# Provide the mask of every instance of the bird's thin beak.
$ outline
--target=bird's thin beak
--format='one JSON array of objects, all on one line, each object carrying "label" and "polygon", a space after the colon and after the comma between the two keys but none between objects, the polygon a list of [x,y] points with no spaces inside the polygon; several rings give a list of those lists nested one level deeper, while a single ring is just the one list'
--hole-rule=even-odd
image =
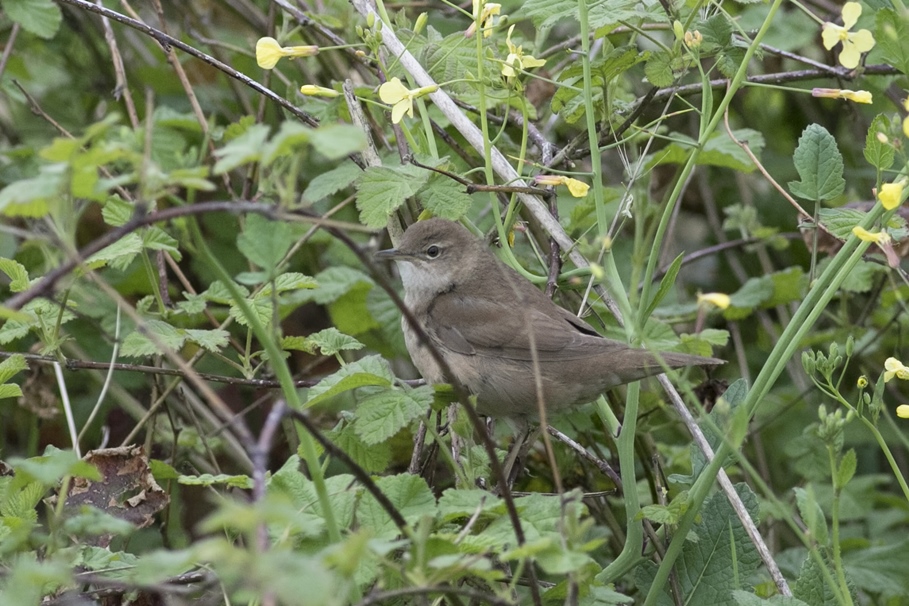
[{"label": "bird's thin beak", "polygon": [[374,254],[374,258],[382,260],[393,260],[404,256],[401,252],[396,249],[387,249],[385,250],[378,251]]}]

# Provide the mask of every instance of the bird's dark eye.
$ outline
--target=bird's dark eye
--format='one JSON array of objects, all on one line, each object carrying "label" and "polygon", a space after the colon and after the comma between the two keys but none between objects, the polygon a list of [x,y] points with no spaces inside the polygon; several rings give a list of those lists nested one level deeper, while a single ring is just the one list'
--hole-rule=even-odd
[{"label": "bird's dark eye", "polygon": [[426,249],[426,253],[429,258],[434,259],[438,257],[441,253],[441,249],[436,245],[431,245]]}]

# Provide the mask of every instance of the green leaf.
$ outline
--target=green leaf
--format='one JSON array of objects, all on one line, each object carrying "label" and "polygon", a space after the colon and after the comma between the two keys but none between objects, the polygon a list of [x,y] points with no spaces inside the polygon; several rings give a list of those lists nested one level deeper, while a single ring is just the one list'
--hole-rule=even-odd
[{"label": "green leaf", "polygon": [[255,124],[247,128],[245,132],[219,149],[215,150],[214,154],[218,159],[213,170],[214,174],[218,175],[223,174],[240,166],[260,160],[270,130],[267,125]]},{"label": "green leaf", "polygon": [[850,449],[843,454],[837,468],[835,482],[836,488],[841,489],[846,486],[855,474],[857,466],[857,457],[854,449]]},{"label": "green leaf", "polygon": [[133,205],[117,197],[112,197],[105,200],[102,212],[102,216],[105,222],[109,225],[117,227],[121,226],[129,221],[132,217],[135,209]]},{"label": "green leaf", "polygon": [[909,541],[905,539],[890,545],[880,545],[861,549],[849,550],[843,557],[848,579],[859,588],[873,595],[882,594],[881,603],[885,603],[888,597],[897,602],[904,600],[909,593],[909,577],[906,573],[906,563],[909,559]]},{"label": "green leaf", "polygon": [[[779,595],[773,595],[768,599],[764,599],[754,594],[741,590],[731,592],[737,606],[812,606],[809,604],[796,598]],[[736,0],[740,3],[746,3],[752,0]]]},{"label": "green leaf", "polygon": [[354,424],[355,431],[366,444],[373,445],[386,440],[396,434],[414,419],[423,415],[430,410],[433,400],[433,389],[429,386],[423,386],[413,389],[406,386],[400,389],[391,389],[379,392],[363,399],[357,407],[357,418]]},{"label": "green leaf", "polygon": [[22,354],[13,354],[1,362],[0,363],[0,383],[5,383],[18,373],[29,368]]},{"label": "green leaf", "polygon": [[[437,515],[435,497],[424,479],[411,473],[378,478],[376,482],[378,487],[407,522],[412,525],[425,516],[433,518]],[[357,511],[357,518],[360,525],[370,529],[374,537],[387,539],[397,537],[399,531],[390,517],[370,493],[364,493]]]},{"label": "green leaf", "polygon": [[[867,161],[879,171],[884,171],[889,169],[893,165],[895,154],[895,147],[889,142],[889,135],[892,129],[890,120],[885,114],[879,114],[872,122],[868,130],[864,151],[864,156]],[[887,142],[883,142],[878,139],[878,134],[882,134],[888,137]]]},{"label": "green leaf", "polygon": [[312,300],[322,306],[335,301],[360,283],[372,286],[373,282],[371,278],[361,271],[348,266],[333,266],[319,273],[315,277],[318,287],[309,292],[301,294],[304,301]]},{"label": "green leaf", "polygon": [[288,120],[281,123],[278,132],[266,143],[261,151],[261,162],[263,166],[269,166],[279,157],[291,155],[295,150],[304,146],[309,142],[314,130],[297,122]]},{"label": "green leaf", "polygon": [[366,137],[360,128],[349,124],[331,124],[312,130],[310,143],[313,148],[329,160],[338,160],[356,152],[362,151],[366,146]]},{"label": "green leaf", "polygon": [[389,167],[379,166],[368,168],[356,182],[358,194],[357,201],[361,222],[370,227],[377,228],[385,226],[389,217],[409,198],[415,195],[428,180],[431,172],[411,166]]},{"label": "green leaf", "polygon": [[282,221],[274,221],[257,214],[250,214],[246,218],[242,233],[237,237],[237,246],[239,250],[246,258],[257,266],[267,270],[272,270],[279,264],[295,241],[296,237],[290,224]]},{"label": "green leaf", "polygon": [[669,87],[675,82],[675,75],[671,66],[671,55],[666,51],[652,53],[649,59],[645,65],[645,74],[649,82],[654,86],[661,88]]},{"label": "green leaf", "polygon": [[842,240],[848,239],[852,234],[853,227],[860,224],[867,214],[861,211],[849,208],[838,208],[834,209],[822,208],[819,213],[819,220],[833,235]]},{"label": "green leaf", "polygon": [[658,307],[660,303],[671,290],[675,283],[676,278],[681,267],[684,254],[679,254],[670,265],[660,283],[659,287],[652,300],[648,306],[643,317],[647,318],[651,316],[654,310]]},{"label": "green leaf", "polygon": [[437,173],[433,173],[427,184],[418,192],[417,196],[424,208],[431,212],[433,216],[451,220],[460,219],[470,208],[472,201],[471,196],[466,193],[463,186],[447,177]]},{"label": "green leaf", "polygon": [[29,279],[27,270],[23,265],[11,259],[4,258],[0,258],[0,270],[10,278],[9,288],[11,292],[21,292],[27,289],[29,285]]},{"label": "green leaf", "polygon": [[331,327],[312,334],[305,338],[306,343],[304,346],[304,351],[315,351],[317,348],[323,356],[333,356],[341,351],[350,350],[358,350],[363,348],[364,344],[352,337],[341,332],[337,328]]},{"label": "green leaf", "polygon": [[[715,134],[708,139],[697,159],[697,164],[721,167],[743,172],[751,172],[755,169],[755,165],[745,151],[729,137],[728,133],[722,131]],[[673,133],[672,138],[674,142],[654,154],[647,164],[648,168],[667,163],[682,164],[686,162],[697,145],[697,141],[685,135],[678,133]],[[763,136],[759,132],[746,128],[733,131],[736,140],[748,143],[749,147],[755,155],[759,155],[765,144]]]},{"label": "green leaf", "polygon": [[[270,326],[274,318],[274,310],[272,302],[269,298],[245,298],[244,300],[249,307],[251,311],[263,326]],[[228,314],[242,326],[250,326],[250,320],[241,307],[234,302],[231,302]]]},{"label": "green leaf", "polygon": [[15,181],[0,190],[0,214],[12,217],[41,217],[48,213],[50,200],[58,197],[61,189],[61,180],[59,174],[46,169],[40,177]]},{"label": "green leaf", "polygon": [[889,8],[876,11],[876,26],[875,39],[882,52],[884,62],[893,66],[904,74],[909,74],[909,22],[905,14],[901,16]]},{"label": "green leaf", "polygon": [[797,487],[793,489],[796,496],[796,503],[799,510],[799,514],[806,526],[812,540],[821,546],[826,546],[828,541],[828,529],[825,516],[817,500],[812,486],[809,484],[807,488],[803,488]]},{"label": "green leaf", "polygon": [[122,271],[128,266],[143,249],[143,245],[141,237],[137,233],[133,232],[124,236],[112,244],[104,248],[92,255],[86,260],[86,264],[93,269],[99,268],[108,265]]},{"label": "green leaf", "polygon": [[843,175],[843,159],[834,137],[822,126],[812,123],[803,131],[794,155],[794,164],[802,180],[789,183],[790,191],[795,195],[811,201],[830,200],[843,193],[845,186]]},{"label": "green leaf", "polygon": [[[314,483],[300,471],[301,461],[300,456],[292,455],[282,467],[268,481],[268,493],[278,493],[288,496],[298,509],[311,512],[324,518]],[[325,479],[326,488],[331,496],[331,509],[337,523],[343,528],[350,526],[353,518],[356,498],[361,489],[356,483],[353,476],[348,474],[339,474]]]},{"label": "green leaf", "polygon": [[343,392],[363,386],[371,386],[390,387],[394,379],[387,361],[377,355],[371,355],[346,365],[336,372],[323,379],[309,390],[308,399],[305,404],[307,408]]},{"label": "green leaf", "polygon": [[[725,495],[716,493],[705,501],[698,523],[692,528],[692,533],[698,539],[686,541],[675,565],[681,595],[675,596],[686,604],[730,604],[732,591],[740,588],[743,580],[756,572],[760,564],[760,557]],[[651,562],[646,562],[635,571],[635,582],[640,589],[650,588],[657,566]],[[736,488],[750,516],[756,520],[758,509],[757,498],[745,484],[736,484]],[[658,589],[666,604],[671,602],[668,585]]]},{"label": "green leaf", "polygon": [[236,475],[220,474],[216,475],[208,474],[203,474],[195,476],[181,475],[177,478],[178,483],[183,485],[202,486],[213,486],[222,485],[228,487],[248,490],[253,488],[253,481],[249,476],[243,475]]},{"label": "green leaf", "polygon": [[750,278],[737,292],[730,295],[730,306],[722,313],[727,320],[739,320],[749,316],[753,312],[773,295],[773,280],[768,276],[757,278]]},{"label": "green leaf", "polygon": [[51,39],[56,33],[62,20],[62,14],[58,5],[51,0],[0,0],[0,4],[9,19],[21,25],[23,29],[44,39]]},{"label": "green leaf", "polygon": [[282,293],[290,291],[317,289],[318,284],[314,278],[298,272],[287,272],[277,276],[274,280],[267,282],[261,290],[256,294],[256,298],[267,298],[271,297],[273,292]]},{"label": "green leaf", "polygon": [[501,510],[503,506],[500,498],[485,490],[475,489],[460,489],[450,488],[445,490],[438,502],[439,513],[445,522],[460,518],[468,518],[479,512],[488,512],[495,515],[500,514],[496,510]]},{"label": "green leaf", "polygon": [[182,260],[182,254],[178,247],[178,242],[163,230],[156,226],[152,226],[143,230],[141,234],[141,240],[144,248],[154,250],[167,251],[177,261]]},{"label": "green leaf", "polygon": [[351,162],[344,162],[335,168],[314,177],[309,183],[302,195],[304,205],[317,202],[351,185],[363,172],[357,165]]},{"label": "green leaf", "polygon": [[12,384],[0,384],[0,399],[11,398],[16,398],[20,397],[24,394],[21,389],[18,385]]},{"label": "green leaf", "polygon": [[327,436],[358,465],[368,472],[383,472],[388,466],[392,457],[390,445],[384,442],[376,445],[368,446],[359,438],[351,425],[347,425],[339,430],[327,432]]},{"label": "green leaf", "polygon": [[[128,357],[140,357],[162,354],[161,346],[178,351],[186,341],[186,332],[160,320],[150,319],[145,322],[143,327],[135,332],[131,333],[124,339],[121,349],[121,355]],[[160,347],[152,340],[151,336],[161,343]]]},{"label": "green leaf", "polygon": [[185,334],[188,340],[211,352],[219,352],[228,346],[230,335],[227,331],[220,329],[185,329]]},{"label": "green leaf", "polygon": [[96,467],[82,460],[72,450],[62,450],[49,446],[43,456],[33,457],[27,459],[13,458],[8,460],[9,465],[15,470],[17,475],[22,474],[21,480],[38,482],[46,486],[52,486],[65,476],[68,475],[90,479],[96,481],[102,480],[101,475]]}]

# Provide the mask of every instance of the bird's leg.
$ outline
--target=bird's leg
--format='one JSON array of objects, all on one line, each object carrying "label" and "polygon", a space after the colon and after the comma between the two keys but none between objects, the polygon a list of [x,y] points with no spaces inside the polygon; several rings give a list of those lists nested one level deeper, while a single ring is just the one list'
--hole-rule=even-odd
[{"label": "bird's leg", "polygon": [[514,483],[523,471],[527,455],[530,449],[534,444],[539,436],[540,431],[540,427],[535,427],[523,420],[516,434],[513,444],[506,457],[503,467],[503,472],[510,490]]}]

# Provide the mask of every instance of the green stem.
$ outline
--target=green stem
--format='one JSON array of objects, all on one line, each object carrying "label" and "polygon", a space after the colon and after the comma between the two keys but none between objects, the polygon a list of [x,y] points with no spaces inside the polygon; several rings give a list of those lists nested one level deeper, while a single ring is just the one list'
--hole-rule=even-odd
[{"label": "green stem", "polygon": [[[291,373],[273,336],[263,325],[234,283],[232,278],[212,253],[207,244],[196,221],[190,217],[188,226],[199,252],[227,289],[261,343],[272,362],[272,368],[281,385],[283,394],[289,406],[296,410],[302,410],[302,404]],[[323,470],[319,463],[319,457],[314,440],[307,432],[299,432],[300,444],[319,502],[331,542],[338,543],[341,539],[340,532],[328,494]]]},{"label": "green stem", "polygon": [[836,573],[839,586],[839,590],[845,597],[840,599],[841,603],[853,604],[846,579],[842,561],[842,552],[840,544],[839,531],[840,522],[839,517],[839,512],[841,501],[841,488],[838,484],[837,477],[837,466],[834,452],[832,447],[828,445],[827,447],[829,463],[833,480],[834,488],[831,517],[831,537],[834,569]]}]

